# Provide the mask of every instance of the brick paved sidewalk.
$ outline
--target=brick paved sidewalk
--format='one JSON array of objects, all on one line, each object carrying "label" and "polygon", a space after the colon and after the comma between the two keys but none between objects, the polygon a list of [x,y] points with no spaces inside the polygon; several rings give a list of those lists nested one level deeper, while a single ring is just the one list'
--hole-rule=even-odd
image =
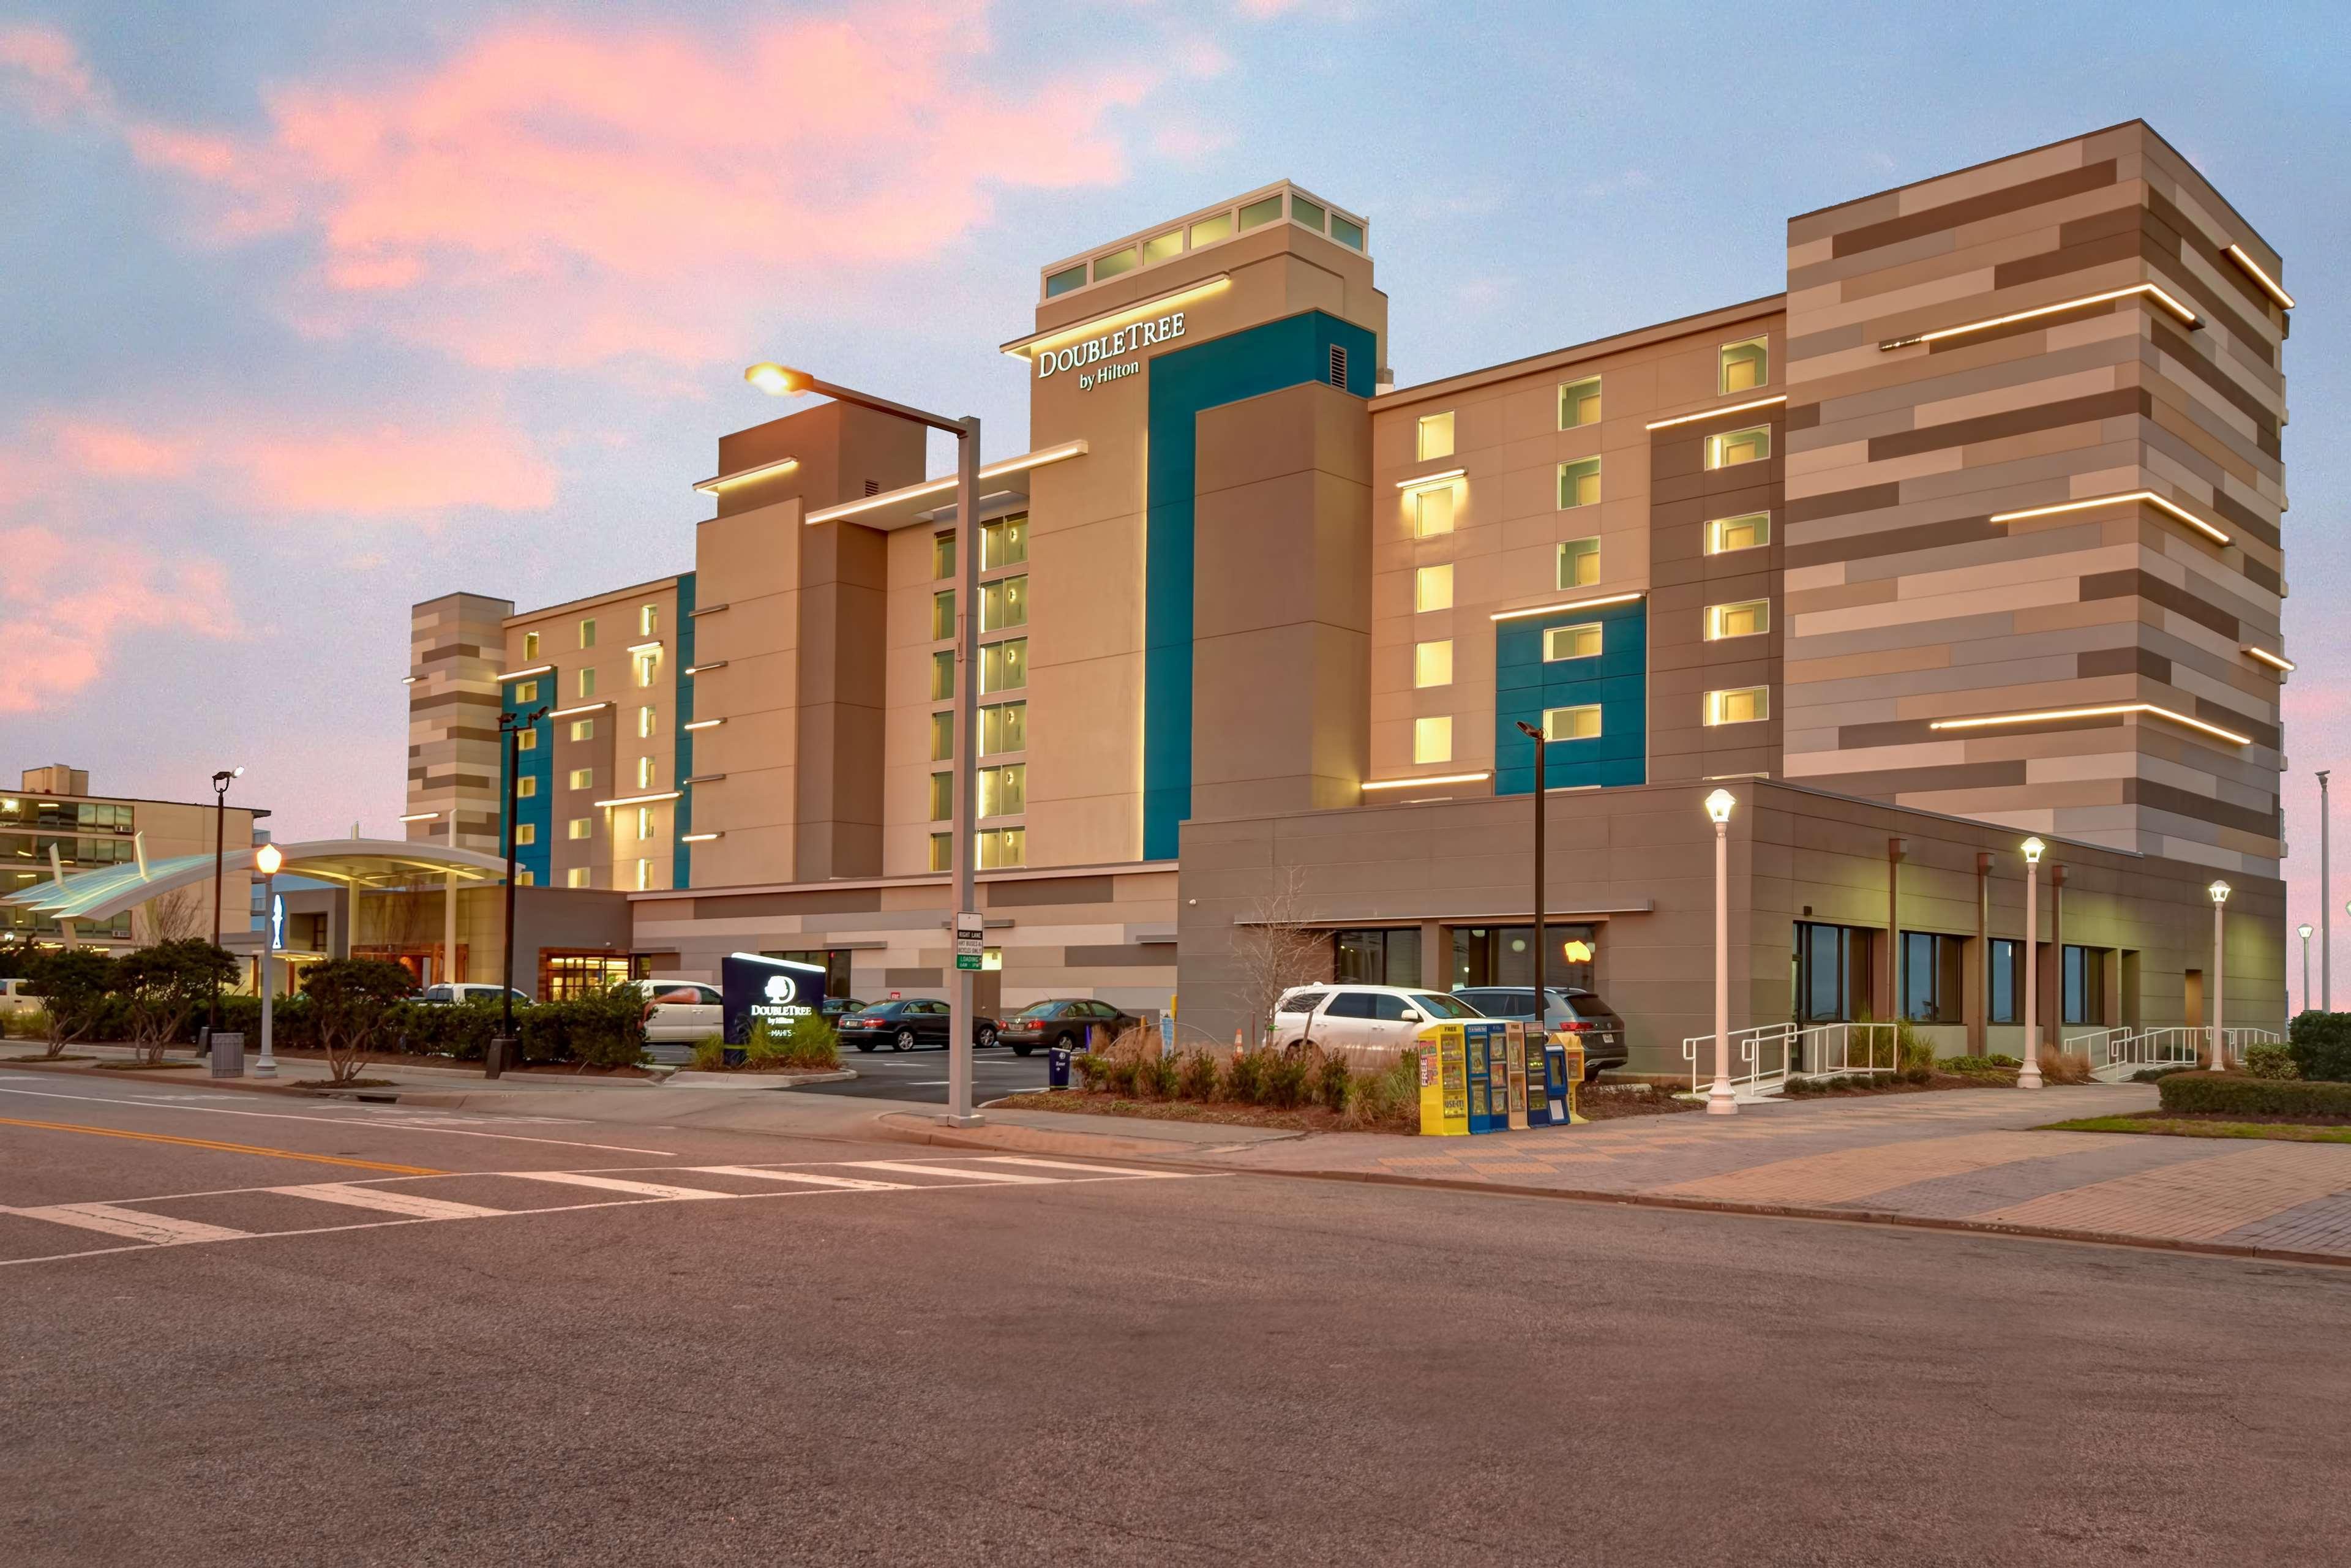
[{"label": "brick paved sidewalk", "polygon": [[1737,1117],[1669,1116],[1468,1138],[1405,1140],[1374,1134],[1331,1134],[1217,1154],[1212,1162],[1224,1168],[1632,1197],[1650,1201],[2053,1234],[2351,1262],[2351,1145],[2028,1131],[2051,1122],[2155,1108],[2158,1095],[2150,1085],[2093,1085],[2029,1092],[2002,1089],[1744,1105]]}]

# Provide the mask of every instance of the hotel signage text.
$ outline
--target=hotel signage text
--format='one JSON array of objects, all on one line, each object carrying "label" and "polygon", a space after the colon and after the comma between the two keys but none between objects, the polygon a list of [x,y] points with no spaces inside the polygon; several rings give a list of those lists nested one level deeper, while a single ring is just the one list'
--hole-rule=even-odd
[{"label": "hotel signage text", "polygon": [[1176,311],[1057,350],[1037,355],[1037,374],[1040,381],[1063,372],[1076,372],[1081,391],[1102,382],[1140,373],[1140,361],[1123,359],[1144,348],[1184,336],[1186,321],[1184,311]]}]

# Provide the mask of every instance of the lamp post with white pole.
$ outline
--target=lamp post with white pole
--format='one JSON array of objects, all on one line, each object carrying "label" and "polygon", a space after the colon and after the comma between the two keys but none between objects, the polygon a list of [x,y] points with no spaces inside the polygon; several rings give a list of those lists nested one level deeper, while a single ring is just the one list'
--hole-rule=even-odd
[{"label": "lamp post with white pole", "polygon": [[2298,934],[2302,941],[2303,995],[2303,1010],[2312,1010],[2310,956],[2310,939],[2313,934],[2313,927],[2306,922],[2298,925]]},{"label": "lamp post with white pole", "polygon": [[279,931],[274,898],[274,877],[284,862],[282,853],[274,843],[264,843],[256,852],[254,863],[264,878],[264,901],[265,937],[261,965],[261,998],[259,1057],[251,1071],[256,1078],[273,1078],[277,1075],[273,1051],[274,1006],[276,955],[279,946]]},{"label": "lamp post with white pole", "polygon": [[2216,880],[2207,888],[2214,906],[2213,941],[2212,1035],[2212,1063],[2214,1071],[2227,1071],[2229,1065],[2224,1018],[2225,985],[2224,944],[2224,906],[2231,889],[2225,881]]},{"label": "lamp post with white pole", "polygon": [[[215,830],[215,872],[212,929],[212,946],[216,949],[221,948],[223,891],[225,881],[225,795],[232,782],[242,775],[244,768],[239,766],[229,769],[218,770],[211,777],[216,796]],[[212,983],[205,1031],[209,1054],[209,1036],[219,1029],[219,982],[216,975]]]},{"label": "lamp post with white pole", "polygon": [[1729,1077],[1729,1008],[1727,827],[1737,800],[1728,790],[1719,788],[1706,798],[1705,808],[1715,827],[1715,990],[1714,1026],[1715,1075],[1708,1095],[1708,1114],[1736,1114],[1737,1105]]},{"label": "lamp post with white pole", "polygon": [[2037,1090],[2043,1086],[2038,1061],[2037,985],[2037,865],[2045,847],[2037,837],[2029,837],[2021,847],[2027,864],[2024,927],[2024,993],[2022,1011],[2024,1040],[2020,1052],[2021,1063],[2017,1088]]},{"label": "lamp post with white pole", "polygon": [[758,389],[778,397],[814,394],[903,419],[956,437],[958,455],[956,515],[958,590],[950,859],[954,901],[948,922],[956,959],[949,1032],[949,1107],[944,1122],[950,1126],[977,1126],[984,1119],[973,1111],[975,1030],[974,974],[984,963],[984,919],[977,908],[974,871],[977,834],[976,704],[978,650],[978,483],[980,461],[980,421],[975,416],[951,418],[824,382],[805,371],[767,361],[747,367],[744,378]]}]

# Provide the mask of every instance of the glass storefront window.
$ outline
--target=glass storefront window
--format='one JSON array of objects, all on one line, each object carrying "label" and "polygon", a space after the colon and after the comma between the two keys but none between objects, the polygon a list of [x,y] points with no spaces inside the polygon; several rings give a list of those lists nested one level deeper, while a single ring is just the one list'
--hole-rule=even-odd
[{"label": "glass storefront window", "polygon": [[1964,1023],[1965,940],[1959,936],[1931,933],[1907,932],[1902,933],[1902,1015],[1911,1021],[1936,1024]]},{"label": "glass storefront window", "polygon": [[[1531,986],[1534,984],[1533,927],[1531,924],[1485,927],[1455,927],[1450,931],[1452,967],[1449,989],[1483,986]],[[1552,988],[1595,989],[1596,927],[1588,924],[1546,925],[1546,936],[1550,951],[1543,981]]]},{"label": "glass storefront window", "polygon": [[1793,972],[1796,1022],[1806,1024],[1855,1021],[1866,1009],[1871,934],[1868,930],[1811,923],[1799,923],[1794,926]]},{"label": "glass storefront window", "polygon": [[2023,987],[2023,954],[2022,943],[2015,939],[1992,938],[1990,943],[1987,1022],[1998,1025],[2021,1024]]},{"label": "glass storefront window", "polygon": [[1334,933],[1334,978],[1340,982],[1414,987],[1422,985],[1421,933],[1416,927],[1395,929],[1343,930]]},{"label": "glass storefront window", "polygon": [[2105,977],[2107,955],[2105,950],[2066,944],[2064,947],[2063,1023],[2104,1027],[2107,1020],[2105,1015]]}]

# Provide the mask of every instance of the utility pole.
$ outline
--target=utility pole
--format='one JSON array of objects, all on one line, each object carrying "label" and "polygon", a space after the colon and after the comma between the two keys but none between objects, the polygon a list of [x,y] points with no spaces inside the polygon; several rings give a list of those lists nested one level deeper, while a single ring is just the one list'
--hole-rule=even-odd
[{"label": "utility pole", "polygon": [[2321,950],[2321,1010],[2331,1011],[2331,909],[2328,770],[2319,770],[2316,775],[2321,790],[2321,916],[2320,930]]},{"label": "utility pole", "polygon": [[[211,777],[216,796],[215,831],[215,871],[212,928],[212,945],[215,950],[221,949],[222,941],[223,890],[225,880],[225,797],[232,782],[245,770],[240,767],[217,771]],[[216,973],[212,980],[207,1019],[205,1052],[209,1054],[209,1036],[219,1030],[219,983]]]}]

